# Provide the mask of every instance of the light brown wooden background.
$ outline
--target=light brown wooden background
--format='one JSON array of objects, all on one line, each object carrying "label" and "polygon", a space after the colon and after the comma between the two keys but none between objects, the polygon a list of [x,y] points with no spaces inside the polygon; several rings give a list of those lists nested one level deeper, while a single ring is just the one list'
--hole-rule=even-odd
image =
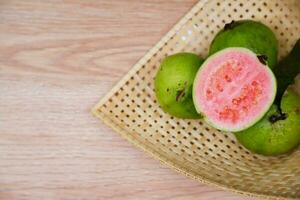
[{"label": "light brown wooden background", "polygon": [[170,170],[132,146],[97,119],[91,115],[90,109],[130,68],[154,44],[196,3],[196,0],[100,0],[33,1],[1,0],[0,5],[0,199],[65,199],[69,200],[78,199],[174,199],[178,200],[199,199],[245,199],[244,197],[198,183]]}]

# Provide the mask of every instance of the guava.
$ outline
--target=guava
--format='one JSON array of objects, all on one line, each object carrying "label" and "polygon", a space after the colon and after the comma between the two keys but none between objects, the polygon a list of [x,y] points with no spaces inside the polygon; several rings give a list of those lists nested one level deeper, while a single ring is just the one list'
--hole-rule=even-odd
[{"label": "guava", "polygon": [[241,20],[239,21],[233,21],[225,25],[223,29],[219,32],[217,34],[213,40],[210,46],[209,53],[211,55],[225,48],[232,47],[242,47],[247,48],[251,50],[258,55],[261,55],[268,64],[268,65],[272,70],[277,63],[278,46],[278,42],[274,34],[270,28],[260,22],[249,20]]},{"label": "guava", "polygon": [[283,60],[279,62],[278,66],[274,68],[274,73],[276,77],[278,85],[277,90],[276,101],[278,105],[280,104],[280,100],[284,92],[288,86],[289,85],[293,83],[294,79],[300,72],[300,39],[298,39],[298,40],[291,51]]},{"label": "guava", "polygon": [[300,143],[300,96],[295,91],[294,87],[288,87],[283,96],[281,102],[281,108],[274,104],[265,116],[257,123],[253,126],[246,130],[239,132],[235,133],[237,140],[245,147],[254,153],[271,156],[274,156],[286,153],[292,150],[297,147]]},{"label": "guava", "polygon": [[199,68],[203,62],[201,58],[194,54],[190,53],[178,53],[173,55],[172,55],[165,58],[162,63],[159,70],[156,75],[155,80],[155,89],[156,95],[158,102],[163,110],[173,116],[180,118],[189,118],[191,119],[200,118],[200,115],[196,111],[193,103],[192,94],[192,87],[194,78]]},{"label": "guava", "polygon": [[276,81],[274,75],[266,63],[261,61],[260,56],[246,48],[236,47],[234,48],[227,48],[218,52],[207,58],[198,71],[194,81],[193,90],[193,99],[197,112],[203,116],[205,121],[214,127],[221,130],[235,132],[243,130],[248,128],[260,120],[269,109],[275,99],[276,91]]}]

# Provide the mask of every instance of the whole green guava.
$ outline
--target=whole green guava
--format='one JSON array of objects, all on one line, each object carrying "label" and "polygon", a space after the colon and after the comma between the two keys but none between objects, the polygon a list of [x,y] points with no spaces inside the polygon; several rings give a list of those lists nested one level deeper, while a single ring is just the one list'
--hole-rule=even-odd
[{"label": "whole green guava", "polygon": [[159,70],[156,75],[155,80],[155,91],[157,99],[162,109],[166,112],[173,116],[180,118],[189,118],[191,119],[200,118],[200,115],[196,111],[193,103],[192,94],[192,87],[195,76],[199,68],[203,62],[201,58],[194,54],[190,53],[179,53],[166,57],[163,61]]},{"label": "whole green guava", "polygon": [[282,154],[288,152],[297,147],[300,143],[300,98],[299,96],[292,87],[288,87],[283,96],[281,102],[281,108],[274,104],[268,112],[260,121],[250,128],[240,132],[234,133],[239,142],[245,147],[251,151],[258,154],[273,156]]},{"label": "whole green guava", "polygon": [[275,67],[277,63],[278,47],[278,42],[274,34],[270,28],[263,24],[263,23],[251,20],[241,20],[239,21],[233,21],[225,25],[223,29],[219,32],[217,34],[213,40],[210,46],[209,53],[211,55],[225,48],[232,47],[242,47],[250,49],[262,58],[262,62],[266,62],[271,69]]}]

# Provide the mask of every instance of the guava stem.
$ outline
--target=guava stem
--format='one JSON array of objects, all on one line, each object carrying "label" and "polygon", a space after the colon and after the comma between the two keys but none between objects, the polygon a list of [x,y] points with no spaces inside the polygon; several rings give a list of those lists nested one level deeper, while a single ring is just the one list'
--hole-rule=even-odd
[{"label": "guava stem", "polygon": [[257,55],[257,57],[259,60],[263,65],[267,65],[267,63],[268,57],[265,55]]},{"label": "guava stem", "polygon": [[285,120],[287,118],[287,114],[286,113],[282,113],[280,110],[279,114],[274,114],[269,117],[269,120],[272,124],[280,120]]},{"label": "guava stem", "polygon": [[233,19],[230,23],[225,24],[224,29],[225,30],[229,30],[233,29],[235,22]]}]

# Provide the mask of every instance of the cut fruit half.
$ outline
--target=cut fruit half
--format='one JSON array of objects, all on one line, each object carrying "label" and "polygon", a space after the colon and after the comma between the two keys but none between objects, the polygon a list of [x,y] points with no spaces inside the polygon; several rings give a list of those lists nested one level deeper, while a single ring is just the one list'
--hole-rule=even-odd
[{"label": "cut fruit half", "polygon": [[197,73],[193,87],[193,99],[197,112],[203,115],[204,119],[215,128],[222,130],[235,132],[247,129],[261,119],[271,106],[275,98],[276,92],[276,81],[272,72],[264,61],[264,55],[257,55],[251,51],[245,48],[227,48],[209,57],[203,64]]}]

